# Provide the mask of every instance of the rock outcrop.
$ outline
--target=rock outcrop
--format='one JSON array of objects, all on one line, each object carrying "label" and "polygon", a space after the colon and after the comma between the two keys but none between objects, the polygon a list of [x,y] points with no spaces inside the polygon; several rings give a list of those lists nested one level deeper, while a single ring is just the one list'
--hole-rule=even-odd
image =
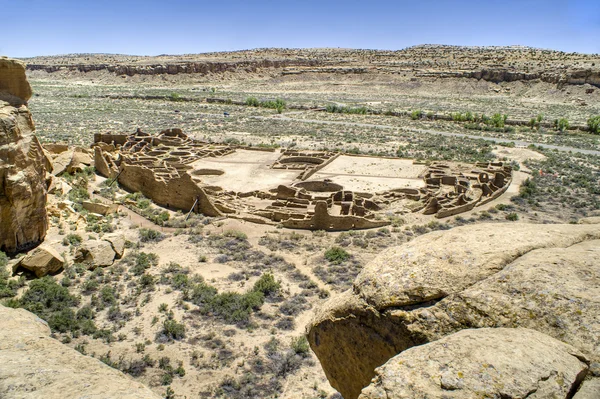
[{"label": "rock outcrop", "polygon": [[387,251],[370,263],[356,278],[353,289],[331,299],[319,310],[309,326],[309,342],[320,361],[331,384],[347,399],[355,399],[375,375],[374,369],[406,349],[431,342],[464,329],[491,327],[524,327],[539,331],[574,346],[595,363],[600,359],[600,226],[593,224],[570,225],[482,224],[423,235],[400,247]]},{"label": "rock outcrop", "polygon": [[90,240],[81,244],[75,256],[75,260],[88,266],[89,269],[94,269],[97,267],[104,267],[112,265],[117,255],[111,242],[102,240]]},{"label": "rock outcrop", "polygon": [[30,252],[12,267],[14,273],[19,267],[28,270],[36,275],[38,278],[43,277],[49,274],[54,274],[63,269],[64,259],[54,248],[43,245]]},{"label": "rock outcrop", "polygon": [[148,388],[98,360],[81,354],[50,337],[50,329],[46,323],[33,314],[22,309],[10,309],[0,305],[0,378],[0,397],[4,399],[35,399],[39,398],[52,399],[88,398],[93,399],[110,398],[133,399],[156,399],[161,398]]},{"label": "rock outcrop", "polygon": [[35,129],[30,112],[24,104],[31,95],[31,89],[25,77],[24,65],[17,61],[0,58],[0,250],[10,253],[26,250],[40,243],[45,236],[48,225],[46,210],[46,197],[47,191],[46,172],[49,166],[47,158],[41,145],[33,133]]},{"label": "rock outcrop", "polygon": [[11,102],[22,102],[26,103],[32,95],[32,91],[31,87],[27,81],[25,71],[25,66],[22,62],[4,57],[0,57],[0,92],[10,95],[14,97]]},{"label": "rock outcrop", "polygon": [[371,385],[363,390],[359,399],[444,398],[567,398],[584,378],[588,371],[587,358],[573,347],[534,330],[524,329],[485,328],[461,331],[431,343],[409,349],[391,359],[384,365],[376,369],[376,376]]}]

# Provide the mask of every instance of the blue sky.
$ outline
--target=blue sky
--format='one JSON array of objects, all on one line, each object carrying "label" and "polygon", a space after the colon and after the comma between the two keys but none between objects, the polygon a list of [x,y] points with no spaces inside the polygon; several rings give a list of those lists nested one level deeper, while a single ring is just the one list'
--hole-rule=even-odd
[{"label": "blue sky", "polygon": [[0,39],[0,55],[20,57],[74,53],[111,53],[147,55],[193,53],[269,47],[330,47],[384,49],[399,49],[418,44],[487,45],[520,45],[590,53],[600,53],[600,0],[554,1],[524,0],[434,1],[428,0],[396,1],[314,0],[290,1],[230,0],[226,1],[176,0],[165,1],[111,0],[22,0],[0,0],[2,35]]}]

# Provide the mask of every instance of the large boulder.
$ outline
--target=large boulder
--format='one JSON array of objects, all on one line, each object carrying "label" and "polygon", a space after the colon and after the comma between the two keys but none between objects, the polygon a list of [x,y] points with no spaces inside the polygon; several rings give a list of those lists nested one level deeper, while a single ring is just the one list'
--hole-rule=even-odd
[{"label": "large boulder", "polygon": [[[4,57],[0,57],[0,92],[2,92],[9,96],[15,97],[23,102],[27,102],[32,95],[32,90],[26,78],[25,68],[25,64],[20,61]],[[10,102],[15,102],[12,98]]]},{"label": "large boulder", "polygon": [[64,259],[54,248],[48,246],[42,245],[29,253],[17,263],[13,267],[13,272],[20,267],[33,272],[38,278],[43,277],[49,274],[55,274],[63,269]]},{"label": "large boulder", "polygon": [[125,251],[126,241],[124,235],[117,233],[108,234],[103,236],[102,239],[110,243],[116,255],[117,260],[123,257]]},{"label": "large boulder", "polygon": [[0,369],[0,397],[4,399],[72,399],[87,398],[91,399],[112,398],[135,399],[157,399],[161,397],[142,384],[137,382],[120,372],[89,356],[85,356],[50,337],[50,329],[46,323],[33,314],[22,309],[13,309],[0,306]]},{"label": "large boulder", "polygon": [[394,356],[411,347],[428,343],[463,329],[489,327],[525,327],[539,331],[572,345],[594,361],[600,360],[600,261],[600,226],[592,224],[570,225],[484,224],[454,228],[448,231],[426,234],[400,247],[386,251],[364,268],[355,281],[353,289],[333,298],[322,306],[309,325],[309,342],[320,361],[331,384],[347,399],[355,399],[375,375],[374,370]]},{"label": "large boulder", "polygon": [[[23,66],[19,62],[0,57],[0,251],[15,253],[32,248],[44,239],[48,226],[46,207],[47,192],[46,175],[48,161],[41,145],[33,133],[35,129],[29,110],[22,104],[31,94],[29,85],[25,78]],[[21,103],[13,101],[16,97]]]},{"label": "large boulder", "polygon": [[106,215],[116,213],[118,209],[118,204],[105,204],[97,202],[83,201],[81,206],[88,211],[94,213],[102,215]]},{"label": "large boulder", "polygon": [[102,240],[89,240],[81,244],[76,253],[75,258],[76,261],[87,265],[89,269],[94,269],[97,267],[104,267],[112,265],[116,256],[116,254],[110,242]]},{"label": "large boulder", "polygon": [[371,384],[363,390],[360,399],[373,399],[428,398],[432,399],[457,398],[568,398],[581,383],[588,371],[587,358],[574,348],[535,330],[497,328],[464,330],[431,343],[409,349],[394,357],[376,370],[376,376]]}]

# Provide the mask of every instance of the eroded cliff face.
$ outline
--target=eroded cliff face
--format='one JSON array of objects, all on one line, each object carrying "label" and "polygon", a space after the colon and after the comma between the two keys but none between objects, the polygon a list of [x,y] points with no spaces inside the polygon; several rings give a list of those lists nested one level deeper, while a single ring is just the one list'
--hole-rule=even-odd
[{"label": "eroded cliff face", "polygon": [[48,225],[46,210],[46,198],[47,192],[46,171],[50,166],[42,147],[34,134],[35,127],[30,113],[25,104],[31,95],[31,89],[25,77],[25,66],[20,62],[0,57],[0,251],[14,253],[28,249],[38,244],[44,239]]},{"label": "eroded cliff face", "polygon": [[[419,348],[466,329],[495,328],[529,328],[573,346],[591,363],[600,362],[600,261],[600,226],[596,224],[566,225],[482,224],[426,234],[404,245],[385,252],[364,268],[355,281],[353,289],[333,298],[318,310],[309,327],[309,342],[320,361],[330,382],[346,399],[366,398],[421,397],[415,391],[406,397],[392,391],[394,386],[409,389],[402,381],[410,381],[411,367],[404,367],[410,348]],[[472,397],[465,392],[476,390],[477,382],[459,378],[464,396],[449,385],[432,397]],[[578,371],[570,377],[572,387],[564,386],[553,396],[539,397],[572,397],[587,371],[580,376]],[[450,362],[440,350],[426,356],[445,365]],[[375,376],[375,388],[364,390]],[[541,365],[549,366],[543,358],[534,356]],[[528,375],[515,375],[513,379],[527,379]],[[483,365],[485,359],[475,360]]]}]

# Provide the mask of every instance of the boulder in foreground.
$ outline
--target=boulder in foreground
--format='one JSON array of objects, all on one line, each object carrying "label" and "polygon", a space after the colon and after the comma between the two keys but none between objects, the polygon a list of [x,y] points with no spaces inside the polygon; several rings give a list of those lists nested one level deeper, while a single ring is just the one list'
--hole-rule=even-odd
[{"label": "boulder in foreground", "polygon": [[0,369],[0,399],[82,399],[94,399],[117,398],[124,399],[159,399],[160,397],[144,386],[98,360],[81,354],[50,337],[50,329],[45,322],[26,310],[6,308],[0,305]]},{"label": "boulder in foreground", "polygon": [[568,398],[586,376],[588,369],[587,359],[573,347],[534,330],[525,329],[485,328],[458,332],[431,343],[409,349],[394,357],[376,370],[376,376],[371,385],[363,390],[360,399],[374,399],[427,398],[431,399],[456,398]]}]

